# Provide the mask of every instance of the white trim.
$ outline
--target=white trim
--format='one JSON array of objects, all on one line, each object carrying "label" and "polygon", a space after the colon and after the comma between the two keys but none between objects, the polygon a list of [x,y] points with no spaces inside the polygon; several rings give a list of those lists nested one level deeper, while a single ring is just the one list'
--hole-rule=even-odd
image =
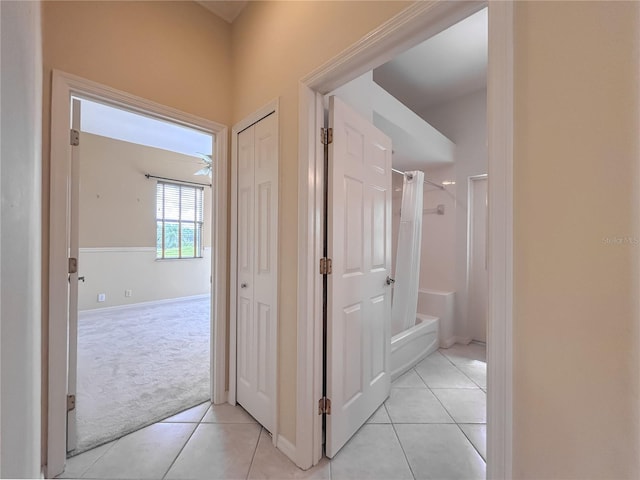
[{"label": "white trim", "polygon": [[227,299],[226,284],[227,259],[226,250],[227,232],[226,191],[227,126],[176,110],[142,98],[69,74],[54,69],[52,82],[51,115],[50,217],[49,270],[49,373],[47,465],[46,473],[50,478],[63,472],[66,456],[66,388],[68,368],[67,361],[67,256],[69,216],[67,209],[67,192],[71,181],[69,164],[70,154],[69,135],[70,97],[75,96],[105,102],[118,107],[148,115],[209,133],[215,137],[215,159],[213,177],[215,185],[212,219],[214,236],[212,243],[214,253],[212,257],[212,321],[211,350],[212,398],[215,403],[225,402],[226,343],[226,307]]},{"label": "white trim", "polygon": [[456,344],[468,345],[468,344],[472,342],[472,338],[470,337],[457,336],[453,336],[443,341],[440,345],[440,347],[446,349],[451,347]]},{"label": "white trim", "polygon": [[299,86],[299,156],[301,163],[299,167],[298,204],[298,264],[297,347],[296,442],[297,453],[294,461],[301,469],[307,469],[318,463],[322,455],[322,418],[318,415],[309,420],[309,410],[315,411],[315,406],[322,395],[322,344],[318,345],[317,339],[322,337],[322,282],[317,270],[318,266],[318,259],[322,257],[322,223],[324,170],[322,148],[317,144],[316,139],[323,124],[323,97],[301,82]]},{"label": "white trim", "polygon": [[138,253],[142,252],[149,253],[149,252],[156,253],[156,247],[81,247],[79,249],[79,253],[84,253],[88,254],[97,253]]},{"label": "white trim", "polygon": [[277,435],[277,442],[274,441],[278,449],[283,453],[290,459],[294,459],[296,455],[296,446],[284,437],[281,435]]},{"label": "white trim", "polygon": [[95,313],[106,313],[108,312],[125,310],[130,308],[155,306],[159,305],[182,302],[200,299],[209,298],[211,294],[201,294],[189,296],[155,300],[107,307],[84,310],[79,311],[79,314],[86,316]]},{"label": "white trim", "polygon": [[514,6],[512,1],[499,2],[489,2],[489,53],[487,102],[488,110],[488,196],[489,234],[488,257],[489,289],[489,316],[487,338],[488,381],[487,396],[487,479],[508,479],[512,476],[513,408],[513,185],[514,75]]},{"label": "white trim", "polygon": [[398,54],[416,45],[442,31],[457,22],[480,10],[486,6],[483,2],[445,2],[438,0],[426,0],[415,2],[333,58],[303,78],[301,82],[313,90],[325,94],[391,59]]},{"label": "white trim", "polygon": [[[278,159],[281,151],[280,139],[279,98],[276,98],[234,125],[232,129],[231,188],[230,247],[229,316],[229,386],[227,402],[234,406],[237,400],[236,395],[237,369],[237,310],[236,306],[237,300],[237,215],[238,210],[237,201],[237,185],[238,179],[237,174],[238,134],[255,123],[272,114],[276,116],[277,129],[276,134],[278,139],[277,148]],[[276,347],[274,351],[275,363],[273,385],[274,396],[272,417],[274,425],[272,435],[273,446],[277,446],[279,427],[279,394],[278,390],[279,378],[278,350]],[[278,214],[280,210],[280,200],[279,189],[275,188],[278,192],[278,209],[276,213],[276,222],[279,230]],[[275,261],[276,275],[280,284],[278,261]],[[276,339],[279,338],[278,322],[276,322]],[[279,306],[277,312],[276,318],[279,318]],[[279,299],[280,292],[278,289],[277,298]],[[280,234],[276,233],[276,241]],[[278,242],[278,251],[280,246]]]},{"label": "white trim", "polygon": [[[317,286],[321,279],[314,268],[318,259],[317,246],[321,240],[320,208],[316,201],[322,184],[317,174],[319,160],[312,145],[317,144],[316,110],[314,92],[326,93],[388,60],[394,56],[486,6],[485,2],[440,2],[430,0],[413,4],[334,58],[301,80],[299,91],[299,173],[298,326],[297,431],[296,464],[303,469],[316,463],[314,448],[323,433],[313,429],[318,417],[314,408],[307,403],[313,397],[319,380],[317,353],[322,338],[310,326],[321,324],[322,320],[315,305]],[[490,433],[488,439],[488,478],[503,479],[511,477],[512,435],[512,264],[512,196],[513,42],[513,5],[511,1],[489,3],[489,171],[491,178],[489,189],[493,219],[490,223],[490,319],[488,336],[489,372],[488,421]]]}]

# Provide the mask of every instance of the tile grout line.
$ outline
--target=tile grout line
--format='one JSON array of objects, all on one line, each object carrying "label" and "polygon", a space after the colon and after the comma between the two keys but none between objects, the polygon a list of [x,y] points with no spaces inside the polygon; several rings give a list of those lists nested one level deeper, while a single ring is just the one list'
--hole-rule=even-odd
[{"label": "tile grout line", "polygon": [[263,430],[266,430],[259,423],[260,428],[255,447],[254,446],[254,451],[252,455],[251,461],[245,478],[248,479],[253,465],[259,444],[259,443]]},{"label": "tile grout line", "polygon": [[458,423],[457,421],[452,414],[446,407],[440,399],[429,385],[427,385],[427,388],[436,399],[438,402],[449,416],[453,422],[457,425]]},{"label": "tile grout line", "polygon": [[177,460],[184,450],[186,446],[189,442],[195,433],[198,428],[200,427],[201,423],[199,422],[193,430],[183,445],[180,449],[178,453],[173,460],[166,471],[162,476],[161,479],[164,480],[167,475]]},{"label": "tile grout line", "polygon": [[[383,404],[383,406],[391,423],[394,433],[399,443],[404,456],[406,461],[414,480],[416,480],[416,476],[410,463],[407,455],[403,445],[400,439],[396,429],[395,424],[389,412],[385,401]],[[418,373],[418,376],[428,389],[426,384],[420,375]],[[414,366],[411,370],[417,373]]]},{"label": "tile grout line", "polygon": [[[82,471],[79,476],[80,478],[84,478],[84,476],[107,452],[111,450],[115,444],[123,437],[121,437],[112,442],[112,445],[108,448],[99,456],[88,466],[84,469]],[[91,451],[90,449],[86,452]],[[99,448],[101,447],[97,447],[95,448]]]},{"label": "tile grout line", "polygon": [[[203,414],[199,421],[198,421],[196,426],[193,430],[172,462],[165,473],[161,478],[164,479],[171,469],[195,433],[195,432],[199,427],[202,423],[202,421],[213,405],[212,399],[209,399],[210,404]],[[183,422],[186,423],[197,423],[195,422]],[[157,423],[162,423],[161,421]],[[202,402],[205,403],[207,402]],[[168,423],[170,422],[165,422]],[[175,422],[178,423],[180,422]]]},{"label": "tile grout line", "polygon": [[416,476],[414,472],[410,462],[409,463],[408,457],[397,432],[395,424],[392,421],[391,425],[395,435],[397,439],[406,462],[411,474],[414,479],[415,480],[416,480]]},{"label": "tile grout line", "polygon": [[[479,450],[475,445],[474,443],[466,433],[461,427],[460,424],[456,424],[462,433],[467,439],[472,446],[476,451],[480,457],[484,462],[486,468],[486,461],[482,455]],[[479,425],[477,424],[470,424],[473,425]]]},{"label": "tile grout line", "polygon": [[[478,449],[461,427],[461,423],[456,420],[446,407],[435,393],[431,387],[427,385],[427,387],[442,406],[449,415],[455,424],[480,457],[484,462],[486,467],[486,461],[481,454]],[[442,354],[455,368],[468,378],[473,383],[477,385],[475,381],[466,375],[463,371],[459,369],[457,365],[452,362],[446,355]],[[486,425],[486,421],[485,423],[469,423],[475,425]],[[482,390],[480,386],[478,384],[478,389]],[[422,378],[416,370],[416,371],[422,380]],[[423,382],[427,383],[423,378]]]},{"label": "tile grout line", "polygon": [[[448,360],[454,367],[474,384],[477,385],[478,388],[482,389],[482,387],[468,375],[458,367],[458,365],[451,360],[446,354],[442,353],[440,354]],[[483,363],[486,365],[487,364],[486,359]],[[482,362],[479,360],[473,360],[476,361]],[[440,349],[437,351],[440,352]],[[486,389],[486,384],[485,387]]]},{"label": "tile grout line", "polygon": [[[436,351],[441,354],[453,367],[465,377],[473,384],[477,386],[473,387],[447,387],[450,388],[467,388],[469,389],[476,388],[480,389],[484,391],[482,386],[479,385],[479,384],[463,371],[445,354],[440,352],[440,349]],[[426,382],[421,376],[417,370],[416,372],[426,385]],[[480,360],[473,360],[476,361],[481,362]],[[484,363],[486,366],[486,361],[481,363]],[[446,386],[441,388],[447,388]],[[429,386],[427,385],[429,389]],[[486,384],[485,387],[486,389]]]}]

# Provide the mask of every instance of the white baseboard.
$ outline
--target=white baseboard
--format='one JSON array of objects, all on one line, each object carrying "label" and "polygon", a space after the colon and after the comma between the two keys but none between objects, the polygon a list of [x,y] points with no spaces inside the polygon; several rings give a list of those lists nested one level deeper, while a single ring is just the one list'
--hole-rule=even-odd
[{"label": "white baseboard", "polygon": [[277,448],[289,458],[292,462],[296,463],[296,447],[288,440],[281,435],[278,435],[277,440]]},{"label": "white baseboard", "polygon": [[150,306],[194,300],[209,297],[210,293],[202,294],[190,296],[156,300],[144,302],[140,302],[122,305],[119,305],[107,307],[80,311],[79,314],[87,315],[94,313],[101,313],[113,311],[125,310],[129,308],[145,306]]},{"label": "white baseboard", "polygon": [[445,348],[445,349],[449,348],[455,344],[458,344],[467,345],[472,342],[472,337],[453,336],[449,338],[440,343],[440,348]]}]

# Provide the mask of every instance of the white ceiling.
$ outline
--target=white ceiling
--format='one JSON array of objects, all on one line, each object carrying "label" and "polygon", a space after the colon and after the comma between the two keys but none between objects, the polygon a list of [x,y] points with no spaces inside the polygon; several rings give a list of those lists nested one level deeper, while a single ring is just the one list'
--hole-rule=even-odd
[{"label": "white ceiling", "polygon": [[460,96],[486,88],[486,73],[488,53],[488,25],[487,8],[484,9],[467,18],[411,49],[397,56],[392,60],[374,70],[373,80],[418,114],[435,105],[444,103]]},{"label": "white ceiling", "polygon": [[233,22],[244,8],[248,2],[243,0],[225,1],[197,0],[195,1],[229,23]]},{"label": "white ceiling", "polygon": [[197,130],[145,116],[92,101],[81,99],[81,131],[114,139],[170,151],[191,156],[198,157],[198,153],[207,154],[212,154],[212,136]]}]

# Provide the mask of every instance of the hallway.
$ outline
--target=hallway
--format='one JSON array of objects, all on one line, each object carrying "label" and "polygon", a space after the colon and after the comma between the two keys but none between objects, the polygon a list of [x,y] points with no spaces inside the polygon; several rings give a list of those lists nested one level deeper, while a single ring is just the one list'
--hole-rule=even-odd
[{"label": "hallway", "polygon": [[338,480],[345,479],[481,479],[485,477],[486,439],[486,356],[484,345],[471,344],[466,346],[458,345],[434,353],[393,383],[390,397],[336,456],[331,462],[325,459],[309,471],[302,471],[272,445],[271,436],[240,407],[203,404],[68,460],[67,469],[59,478],[108,479],[258,479],[308,478]]}]

